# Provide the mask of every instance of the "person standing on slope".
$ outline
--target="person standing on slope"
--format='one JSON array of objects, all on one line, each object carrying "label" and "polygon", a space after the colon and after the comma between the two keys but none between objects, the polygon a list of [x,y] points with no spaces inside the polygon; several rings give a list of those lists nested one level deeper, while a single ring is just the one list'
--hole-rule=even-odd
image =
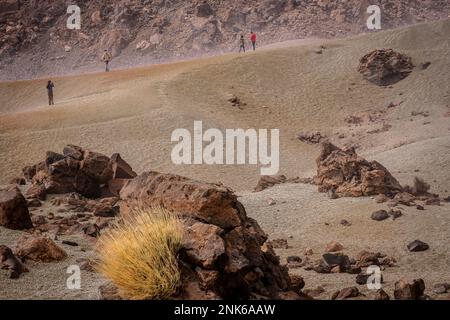
[{"label": "person standing on slope", "polygon": [[105,49],[102,57],[102,61],[105,62],[105,72],[109,72],[109,63],[112,58],[108,51]]},{"label": "person standing on slope", "polygon": [[252,31],[251,30],[251,35],[250,39],[253,47],[253,51],[257,50],[256,49],[256,41],[257,37],[255,33]]},{"label": "person standing on slope", "polygon": [[244,54],[245,52],[245,40],[243,35],[241,35],[240,40],[240,45],[239,54],[243,49]]},{"label": "person standing on slope", "polygon": [[47,84],[47,88],[48,96],[49,105],[54,105],[53,90],[54,86],[55,87],[52,81],[50,79]]}]

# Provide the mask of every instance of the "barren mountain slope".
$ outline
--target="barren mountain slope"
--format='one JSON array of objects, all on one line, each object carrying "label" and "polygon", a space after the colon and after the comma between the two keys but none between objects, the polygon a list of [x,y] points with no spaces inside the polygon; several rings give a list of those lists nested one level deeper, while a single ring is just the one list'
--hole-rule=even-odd
[{"label": "barren mountain slope", "polygon": [[66,25],[70,16],[66,9],[75,3],[65,0],[42,0],[38,1],[0,0],[0,79],[26,79],[50,74],[67,74],[101,69],[100,56],[104,49],[110,50],[114,57],[113,66],[135,66],[141,63],[154,63],[221,52],[236,51],[240,34],[244,34],[247,38],[252,29],[258,33],[258,44],[267,44],[292,39],[317,37],[326,38],[340,37],[367,32],[366,21],[369,15],[366,11],[369,5],[379,5],[381,9],[383,30],[410,24],[446,18],[450,13],[450,3],[445,0],[378,0],[374,1],[360,0],[343,1],[333,0],[257,0],[245,1],[229,0],[225,1],[209,0],[163,0],[77,1],[81,11],[81,30],[69,30]]}]

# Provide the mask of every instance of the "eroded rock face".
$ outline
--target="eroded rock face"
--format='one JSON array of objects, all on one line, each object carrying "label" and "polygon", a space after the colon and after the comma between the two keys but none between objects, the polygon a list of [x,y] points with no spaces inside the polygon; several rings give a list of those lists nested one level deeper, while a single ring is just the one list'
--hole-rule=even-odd
[{"label": "eroded rock face", "polygon": [[8,186],[0,189],[0,226],[10,229],[16,230],[20,230],[29,229],[33,227],[30,215],[28,210],[27,203],[20,191],[16,186]]},{"label": "eroded rock face", "polygon": [[321,152],[317,162],[318,169],[314,181],[319,187],[319,192],[327,192],[333,189],[338,196],[343,196],[356,197],[382,194],[391,195],[401,192],[402,188],[398,181],[379,163],[375,161],[370,162],[361,157],[359,157],[353,149],[341,149],[328,142],[321,143]]},{"label": "eroded rock face", "polygon": [[290,279],[286,268],[282,267],[270,244],[266,242],[267,237],[255,220],[248,218],[244,208],[232,191],[223,186],[196,181],[176,175],[147,172],[126,183],[120,194],[121,200],[121,214],[130,214],[130,209],[136,204],[148,206],[162,206],[169,210],[180,214],[186,227],[184,246],[181,256],[183,275],[181,296],[188,299],[194,297],[238,298],[246,299],[255,294],[278,299],[281,293],[290,289]]},{"label": "eroded rock face", "polygon": [[16,255],[23,259],[27,259],[35,261],[46,262],[60,261],[65,259],[67,257],[67,253],[62,249],[55,244],[51,239],[42,236],[36,237],[27,237],[25,236],[18,240],[16,247]]},{"label": "eroded rock face", "polygon": [[383,49],[379,50],[375,50],[367,54],[360,60],[360,64],[358,70],[367,80],[380,86],[386,86],[394,84],[408,76],[412,71],[414,67],[412,63],[411,58],[403,54],[397,52],[392,49]]},{"label": "eroded rock face", "polygon": [[89,198],[100,198],[98,197],[117,195],[120,190],[127,180],[134,178],[136,174],[128,163],[121,158],[119,154],[115,154],[110,158],[100,153],[84,150],[80,147],[73,145],[67,145],[63,150],[63,154],[47,151],[45,160],[35,165],[25,167],[22,171],[27,180],[32,182],[32,186],[28,189],[27,196],[30,198],[37,198],[41,200],[45,200],[45,194],[63,194],[75,192]]}]

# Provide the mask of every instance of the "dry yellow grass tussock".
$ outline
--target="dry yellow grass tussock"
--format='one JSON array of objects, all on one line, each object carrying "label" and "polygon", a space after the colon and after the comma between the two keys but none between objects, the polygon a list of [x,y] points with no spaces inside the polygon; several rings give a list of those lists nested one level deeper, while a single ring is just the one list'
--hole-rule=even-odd
[{"label": "dry yellow grass tussock", "polygon": [[97,250],[99,257],[99,261],[97,265],[97,270],[112,281],[119,289],[120,293],[124,298],[136,300],[149,299],[168,299],[175,293],[180,282],[180,274],[176,254],[181,247],[182,235],[182,224],[178,217],[162,208],[134,209],[132,214],[127,217],[104,234],[99,239]]}]

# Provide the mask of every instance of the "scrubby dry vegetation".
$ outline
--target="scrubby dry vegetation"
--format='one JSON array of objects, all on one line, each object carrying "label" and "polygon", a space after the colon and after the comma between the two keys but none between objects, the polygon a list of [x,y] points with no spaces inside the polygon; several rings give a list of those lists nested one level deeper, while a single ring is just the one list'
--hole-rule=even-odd
[{"label": "scrubby dry vegetation", "polygon": [[161,208],[134,209],[131,215],[125,218],[122,222],[117,224],[101,237],[98,244],[99,261],[97,265],[98,271],[111,280],[116,285],[123,296],[130,299],[168,299],[176,292],[180,279],[180,275],[176,255],[181,246],[182,234],[181,222],[178,217]]}]

